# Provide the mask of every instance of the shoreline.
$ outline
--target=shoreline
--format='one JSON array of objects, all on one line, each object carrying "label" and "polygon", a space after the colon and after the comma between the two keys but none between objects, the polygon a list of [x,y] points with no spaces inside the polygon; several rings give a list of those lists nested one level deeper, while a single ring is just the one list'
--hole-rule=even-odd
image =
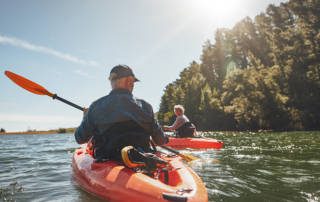
[{"label": "shoreline", "polygon": [[[56,131],[25,131],[23,132],[8,132],[0,133],[0,135],[36,135],[51,134],[58,134],[58,132]],[[60,134],[62,134],[61,132]]]},{"label": "shoreline", "polygon": [[37,130],[31,131],[24,131],[8,132],[0,132],[0,136],[3,135],[39,135],[54,134],[58,134],[73,133],[75,132],[75,128],[59,128],[61,129],[57,129],[45,131],[35,131]]}]

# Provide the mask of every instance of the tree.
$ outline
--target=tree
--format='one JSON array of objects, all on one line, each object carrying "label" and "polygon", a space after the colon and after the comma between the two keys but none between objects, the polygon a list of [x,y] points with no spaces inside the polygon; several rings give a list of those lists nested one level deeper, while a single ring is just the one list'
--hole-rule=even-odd
[{"label": "tree", "polygon": [[169,121],[173,114],[173,106],[179,103],[185,106],[187,115],[197,124],[198,128],[208,130],[212,129],[227,130],[233,129],[250,130],[266,129],[281,130],[311,130],[320,129],[320,14],[320,0],[289,0],[288,2],[282,3],[278,6],[269,5],[265,12],[258,15],[253,20],[248,17],[235,24],[232,29],[221,28],[216,31],[214,42],[208,41],[203,46],[200,63],[193,62],[181,72],[178,79],[167,86],[162,97],[158,118],[165,122]]}]

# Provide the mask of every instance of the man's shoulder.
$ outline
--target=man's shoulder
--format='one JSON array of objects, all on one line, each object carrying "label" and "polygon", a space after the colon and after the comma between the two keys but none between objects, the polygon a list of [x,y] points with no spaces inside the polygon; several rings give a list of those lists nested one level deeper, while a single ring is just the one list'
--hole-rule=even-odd
[{"label": "man's shoulder", "polygon": [[92,102],[89,108],[90,111],[90,109],[96,111],[94,110],[98,109],[100,110],[102,106],[104,108],[105,107],[109,105],[110,104],[106,104],[106,103],[110,103],[112,100],[109,95],[104,95],[106,96],[101,97],[96,100]]},{"label": "man's shoulder", "polygon": [[146,101],[142,99],[134,97],[134,99],[137,105],[144,111],[148,113],[153,114],[153,108],[151,104],[150,104]]},{"label": "man's shoulder", "polygon": [[184,115],[180,115],[182,116],[177,116],[177,118],[175,119],[183,121],[187,121],[189,119]]},{"label": "man's shoulder", "polygon": [[105,95],[105,96],[99,98],[92,103],[92,105],[95,105],[99,103],[103,102],[108,99],[109,95]]},{"label": "man's shoulder", "polygon": [[143,99],[135,97],[133,98],[139,102],[149,105],[150,105],[148,102]]},{"label": "man's shoulder", "polygon": [[148,103],[148,102],[143,99],[138,98],[134,97],[134,99],[138,102],[142,104],[142,106],[146,106],[147,107],[152,108],[152,105]]}]

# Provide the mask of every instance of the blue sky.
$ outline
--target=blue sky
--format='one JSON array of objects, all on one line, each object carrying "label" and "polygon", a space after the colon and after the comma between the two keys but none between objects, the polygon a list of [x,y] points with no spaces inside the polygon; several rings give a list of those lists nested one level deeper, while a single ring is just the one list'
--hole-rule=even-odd
[{"label": "blue sky", "polygon": [[212,40],[216,29],[222,27],[230,28],[237,22],[247,16],[253,17],[266,9],[267,5],[271,3],[278,5],[281,0],[268,0],[262,1],[248,0],[126,0],[110,1],[106,0],[84,1],[73,0],[65,1],[60,0],[52,1],[34,1],[0,0],[0,87],[1,91],[0,102],[0,128],[4,128],[8,131],[18,131],[30,129],[42,130],[63,127],[76,127],[82,119],[82,113],[78,110],[45,96],[34,95],[16,86],[3,74],[6,69],[24,76],[40,84],[52,92],[81,106],[88,106],[93,101],[109,92],[110,88],[107,77],[111,68],[118,64],[126,64],[132,67],[136,75],[142,81],[137,83],[133,93],[138,97],[144,99],[154,106],[154,111],[158,110],[162,94],[166,85],[178,78],[180,72],[194,60],[198,61],[201,54],[202,46],[206,40]]}]

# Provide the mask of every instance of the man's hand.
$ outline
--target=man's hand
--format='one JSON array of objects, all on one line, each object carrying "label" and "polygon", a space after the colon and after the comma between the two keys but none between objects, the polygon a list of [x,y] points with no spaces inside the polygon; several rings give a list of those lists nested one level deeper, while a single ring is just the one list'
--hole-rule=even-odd
[{"label": "man's hand", "polygon": [[83,111],[83,116],[85,116],[88,112],[88,108],[85,108],[84,106]]},{"label": "man's hand", "polygon": [[169,126],[162,126],[162,129],[165,131],[170,131],[170,130]]}]

